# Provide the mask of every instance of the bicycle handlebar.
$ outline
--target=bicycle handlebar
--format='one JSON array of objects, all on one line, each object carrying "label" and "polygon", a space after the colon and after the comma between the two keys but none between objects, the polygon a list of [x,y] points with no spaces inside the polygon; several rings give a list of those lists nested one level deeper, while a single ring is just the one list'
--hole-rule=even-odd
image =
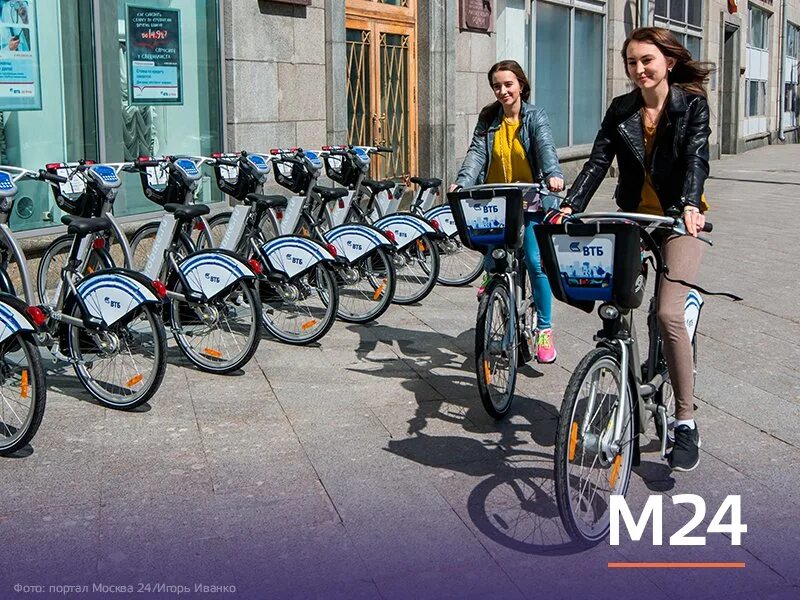
[{"label": "bicycle handlebar", "polygon": [[60,184],[67,183],[68,179],[64,177],[57,175],[49,173],[45,170],[41,169],[38,172],[38,179],[45,181],[56,183]]}]

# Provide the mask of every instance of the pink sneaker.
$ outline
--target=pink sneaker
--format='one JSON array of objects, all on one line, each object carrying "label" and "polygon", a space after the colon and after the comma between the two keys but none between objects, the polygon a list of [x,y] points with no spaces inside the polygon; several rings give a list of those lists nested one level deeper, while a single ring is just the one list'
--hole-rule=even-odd
[{"label": "pink sneaker", "polygon": [[484,273],[482,280],[478,288],[477,293],[477,298],[480,300],[483,295],[485,291],[486,286],[488,285],[491,280],[492,276],[488,273]]},{"label": "pink sneaker", "polygon": [[555,362],[557,357],[557,353],[554,345],[552,329],[545,329],[537,332],[536,339],[536,358],[539,363],[547,364]]}]

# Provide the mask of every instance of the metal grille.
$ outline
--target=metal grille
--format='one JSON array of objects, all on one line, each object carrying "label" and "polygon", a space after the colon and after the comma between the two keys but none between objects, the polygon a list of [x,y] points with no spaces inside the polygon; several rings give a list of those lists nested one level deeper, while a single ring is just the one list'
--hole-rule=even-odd
[{"label": "metal grille", "polygon": [[371,144],[369,127],[370,95],[370,78],[369,59],[371,39],[371,34],[370,30],[346,29],[348,87],[347,91],[348,129],[350,143],[362,145],[367,145]]},{"label": "metal grille", "polygon": [[380,51],[382,106],[385,143],[393,147],[394,151],[382,165],[382,178],[401,177],[408,175],[409,138],[408,81],[408,73],[409,35],[380,33]]}]

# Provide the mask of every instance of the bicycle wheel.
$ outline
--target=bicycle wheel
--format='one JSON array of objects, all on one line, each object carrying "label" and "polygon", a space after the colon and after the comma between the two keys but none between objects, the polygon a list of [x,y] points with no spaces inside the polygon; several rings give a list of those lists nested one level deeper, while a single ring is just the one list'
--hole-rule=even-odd
[{"label": "bicycle wheel", "polygon": [[[180,349],[191,362],[204,371],[221,374],[226,374],[240,369],[251,359],[257,348],[261,335],[261,304],[252,281],[240,280],[231,287],[230,291],[208,302],[195,304],[174,299],[170,302],[169,313],[174,335]],[[180,281],[176,278],[174,288],[177,293],[183,293]]]},{"label": "bicycle wheel", "polygon": [[[574,371],[566,390],[560,412],[555,445],[555,486],[557,503],[564,528],[572,539],[584,545],[595,545],[607,535],[610,525],[610,498],[612,494],[625,495],[629,485],[633,454],[634,432],[632,396],[629,390],[625,398],[619,398],[619,386],[621,381],[620,364],[617,353],[605,347],[593,350],[584,357]],[[617,448],[613,442],[615,418],[624,418],[621,438]],[[628,403],[621,412],[622,402]]]},{"label": "bicycle wheel", "polygon": [[483,255],[479,252],[466,248],[456,236],[438,242],[438,246],[440,261],[440,269],[437,282],[446,286],[460,286],[469,284],[478,278],[483,270]]},{"label": "bicycle wheel", "polygon": [[[90,330],[67,324],[67,350],[78,378],[90,394],[101,404],[109,408],[130,410],[146,402],[157,392],[162,381],[166,366],[166,335],[163,324],[155,306],[147,304],[141,306],[130,315],[106,329]],[[80,310],[77,305],[71,313],[80,319]]]},{"label": "bicycle wheel", "polygon": [[[40,260],[37,272],[37,294],[41,305],[54,306],[57,300],[56,291],[61,280],[61,273],[68,259],[74,236],[64,235],[57,238],[47,247]],[[107,251],[90,248],[84,274],[88,274],[103,268],[110,268],[114,266],[114,262]]]},{"label": "bicycle wheel", "polygon": [[303,345],[312,343],[322,338],[331,328],[335,320],[338,307],[338,290],[330,267],[320,262],[314,270],[287,283],[274,286],[265,281],[260,281],[260,291],[262,307],[263,325],[276,338],[288,344]]},{"label": "bicycle wheel", "polygon": [[[213,247],[219,247],[225,234],[232,212],[219,213],[208,219],[209,231],[202,232],[195,230],[196,235],[195,240],[198,249],[203,249]],[[211,245],[208,245],[210,241]],[[199,234],[204,233],[204,235]]]},{"label": "bicycle wheel", "polygon": [[439,256],[437,244],[427,235],[423,235],[403,250],[395,255],[394,259],[396,275],[396,283],[394,295],[392,301],[397,304],[410,304],[418,302],[425,298],[432,290],[436,283],[439,272]]},{"label": "bicycle wheel", "polygon": [[476,370],[479,393],[485,409],[494,419],[501,419],[507,415],[512,403],[517,374],[518,358],[517,339],[511,332],[510,321],[513,317],[508,287],[501,277],[494,277],[487,286],[479,305],[476,324],[475,343]]},{"label": "bicycle wheel", "polygon": [[356,323],[365,323],[376,319],[388,309],[395,291],[395,274],[394,265],[388,253],[382,248],[377,248],[373,253],[346,266],[337,266],[334,271],[339,292],[338,317],[347,322]]},{"label": "bicycle wheel", "polygon": [[278,221],[275,216],[274,212],[270,209],[265,211],[260,221],[259,226],[263,234],[263,241],[265,242],[281,235],[281,230]]},{"label": "bicycle wheel", "polygon": [[[667,445],[668,447],[674,443],[674,424],[676,419],[675,414],[676,407],[674,390],[669,380],[666,380],[656,393],[654,399],[657,404],[663,404],[665,407],[665,414],[667,422]],[[693,384],[696,383],[697,367],[698,363],[697,358],[697,335],[692,341],[693,367]],[[662,437],[661,414],[657,411],[654,416],[654,420],[657,436],[661,442]]]},{"label": "bicycle wheel", "polygon": [[39,352],[30,335],[17,333],[3,341],[0,348],[0,455],[9,455],[27,445],[35,435],[42,421],[46,402],[46,382]]}]

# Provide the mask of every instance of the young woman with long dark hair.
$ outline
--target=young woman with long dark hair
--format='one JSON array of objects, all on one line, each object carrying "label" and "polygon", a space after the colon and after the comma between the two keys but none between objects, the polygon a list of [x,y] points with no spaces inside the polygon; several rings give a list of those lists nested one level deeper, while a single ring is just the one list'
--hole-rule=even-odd
[{"label": "young woman with long dark hair", "polygon": [[670,279],[662,279],[657,309],[667,363],[676,403],[675,443],[668,460],[672,469],[682,471],[694,470],[699,461],[699,432],[693,417],[693,395],[694,371],[692,346],[684,324],[684,304],[689,288],[672,280],[695,281],[706,245],[695,238],[705,223],[704,213],[708,208],[703,192],[709,169],[709,109],[705,87],[710,70],[708,65],[694,60],[689,52],[666,28],[648,27],[634,30],[623,44],[622,55],[629,78],[637,88],[613,100],[605,115],[588,161],[572,185],[562,206],[563,213],[582,212],[604,178],[613,158],[617,158],[619,173],[615,197],[619,207],[624,211],[663,215],[678,210],[690,235],[663,239],[662,252],[669,269]]},{"label": "young woman with long dark hair", "polygon": [[[548,118],[543,109],[528,103],[531,89],[525,73],[516,61],[505,60],[497,63],[488,71],[488,78],[497,101],[485,106],[480,114],[467,155],[450,190],[486,183],[545,182],[551,191],[561,191],[564,187],[563,175],[560,169]],[[531,283],[533,298],[537,308],[536,357],[540,363],[553,363],[557,357],[552,332],[552,294],[547,277],[542,268],[538,245],[532,229],[543,220],[544,209],[525,214],[524,256]],[[542,209],[555,208],[549,204]]]}]

